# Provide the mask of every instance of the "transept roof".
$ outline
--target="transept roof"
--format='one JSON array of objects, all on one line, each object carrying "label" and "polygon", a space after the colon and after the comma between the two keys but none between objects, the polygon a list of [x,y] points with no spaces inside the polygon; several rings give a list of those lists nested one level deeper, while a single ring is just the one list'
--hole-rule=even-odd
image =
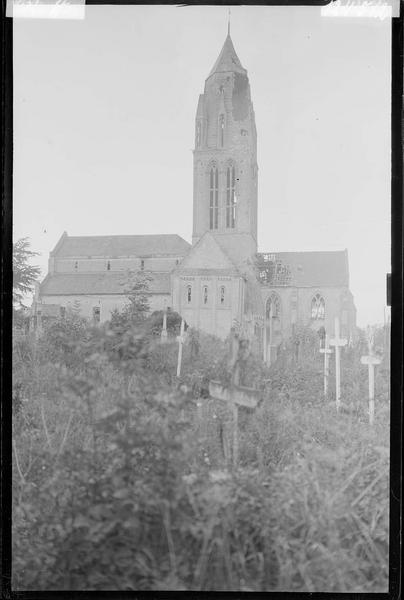
[{"label": "transept roof", "polygon": [[[341,251],[320,251],[294,252],[258,253],[259,264],[261,265],[265,262],[264,257],[271,262],[287,268],[290,275],[288,283],[280,284],[301,287],[330,286],[340,287],[349,287],[349,274],[347,250]],[[276,276],[272,284],[276,286]]]}]

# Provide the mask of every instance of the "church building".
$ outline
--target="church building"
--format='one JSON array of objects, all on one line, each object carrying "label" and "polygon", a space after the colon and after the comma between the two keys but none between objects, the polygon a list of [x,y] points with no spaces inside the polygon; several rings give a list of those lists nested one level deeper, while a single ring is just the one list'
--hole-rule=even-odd
[{"label": "church building", "polygon": [[113,308],[122,308],[126,301],[124,290],[125,278],[128,271],[146,271],[150,277],[150,305],[152,311],[170,307],[181,315],[190,326],[225,339],[233,326],[249,337],[255,336],[265,348],[264,354],[272,357],[281,342],[292,333],[294,327],[300,323],[332,333],[336,315],[340,318],[342,334],[353,338],[356,324],[356,312],[350,290],[347,251],[257,253],[257,209],[258,187],[257,136],[253,104],[247,71],[240,62],[228,33],[222,49],[205,82],[204,89],[198,100],[195,123],[195,147],[193,153],[193,222],[192,245],[177,235],[89,236],[83,237],[70,236],[65,232],[50,255],[48,274],[37,290],[33,306],[33,317],[44,316],[60,307],[61,315],[68,306],[79,305],[83,315],[96,321],[107,321]]}]

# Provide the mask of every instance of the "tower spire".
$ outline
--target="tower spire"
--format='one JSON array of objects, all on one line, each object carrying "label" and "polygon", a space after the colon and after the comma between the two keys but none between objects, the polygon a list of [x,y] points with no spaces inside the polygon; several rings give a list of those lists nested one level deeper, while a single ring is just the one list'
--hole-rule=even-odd
[{"label": "tower spire", "polygon": [[230,26],[231,14],[231,10],[229,6],[228,13],[228,36],[230,36]]}]

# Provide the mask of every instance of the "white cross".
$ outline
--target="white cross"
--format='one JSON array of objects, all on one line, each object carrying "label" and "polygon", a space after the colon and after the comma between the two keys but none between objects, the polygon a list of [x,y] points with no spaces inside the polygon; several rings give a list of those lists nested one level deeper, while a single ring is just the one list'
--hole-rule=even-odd
[{"label": "white cross", "polygon": [[163,325],[161,333],[161,342],[164,343],[167,341],[167,310],[166,306],[164,306],[163,317]]},{"label": "white cross", "polygon": [[[267,320],[266,313],[265,309],[264,330],[264,362],[270,365],[271,361],[271,356],[273,340],[273,303],[271,299],[269,317]],[[269,344],[267,338],[267,325],[269,325]]]},{"label": "white cross", "polygon": [[340,338],[340,329],[339,318],[335,316],[335,332],[334,337],[329,342],[331,346],[335,346],[335,367],[336,371],[335,375],[336,381],[336,406],[338,412],[341,400],[340,395],[341,394],[340,389],[340,348],[347,344],[347,340],[344,338]]},{"label": "white cross", "polygon": [[181,370],[182,356],[182,350],[183,344],[185,340],[184,331],[185,324],[184,319],[182,319],[181,324],[180,335],[176,337],[177,342],[178,340],[179,346],[177,365],[177,377],[180,377]]},{"label": "white cross", "polygon": [[330,356],[333,351],[329,346],[329,337],[327,333],[325,336],[325,343],[324,348],[320,348],[320,353],[324,354],[324,396],[327,397],[328,389],[329,368],[329,364]]},{"label": "white cross", "polygon": [[371,343],[369,339],[369,355],[363,356],[361,358],[361,363],[368,366],[369,393],[369,424],[373,426],[375,409],[374,390],[374,370],[375,366],[381,363],[381,359],[380,359],[372,353]]}]

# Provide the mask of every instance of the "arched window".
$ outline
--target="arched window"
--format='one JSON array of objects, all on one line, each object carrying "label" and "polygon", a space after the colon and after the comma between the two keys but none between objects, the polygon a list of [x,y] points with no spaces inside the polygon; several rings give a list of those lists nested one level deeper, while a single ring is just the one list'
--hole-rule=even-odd
[{"label": "arched window", "polygon": [[111,270],[111,264],[109,260],[107,263],[107,270]]},{"label": "arched window", "polygon": [[320,319],[325,319],[325,303],[324,299],[320,294],[316,294],[313,298],[311,302],[311,317],[313,320]]},{"label": "arched window", "polygon": [[219,117],[219,123],[218,121],[219,127],[219,145],[222,149],[224,146],[224,140],[225,122],[225,118],[224,114],[220,114]]},{"label": "arched window", "polygon": [[234,228],[236,219],[236,206],[235,183],[236,180],[235,175],[235,169],[234,165],[227,166],[226,175],[226,228]]},{"label": "arched window", "polygon": [[208,302],[208,288],[207,286],[203,286],[203,303],[206,305]]},{"label": "arched window", "polygon": [[220,288],[220,304],[223,305],[225,304],[225,288],[226,287],[222,286]]},{"label": "arched window", "polygon": [[210,207],[210,229],[218,229],[218,198],[219,194],[218,175],[218,169],[216,166],[212,166],[209,173]]},{"label": "arched window", "polygon": [[187,302],[190,303],[191,303],[192,299],[192,287],[193,286],[189,285],[187,287]]},{"label": "arched window", "polygon": [[274,318],[278,318],[279,320],[281,313],[281,305],[279,297],[274,294],[270,297],[269,297],[266,303],[266,319]]},{"label": "arched window", "polygon": [[196,148],[199,148],[201,146],[202,138],[202,124],[200,120],[198,120],[196,126],[196,143],[195,141]]}]

